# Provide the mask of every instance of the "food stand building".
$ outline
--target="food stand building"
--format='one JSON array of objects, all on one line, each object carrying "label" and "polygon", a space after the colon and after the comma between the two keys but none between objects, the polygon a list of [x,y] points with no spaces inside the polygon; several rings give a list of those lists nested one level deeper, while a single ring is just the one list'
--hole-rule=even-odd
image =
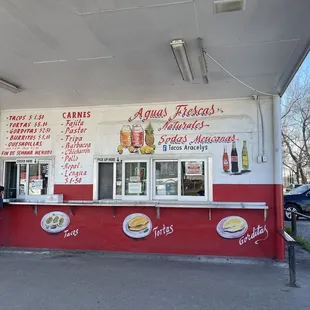
[{"label": "food stand building", "polygon": [[[283,227],[282,174],[280,110],[280,98],[307,52],[309,41],[307,12],[310,4],[303,0],[298,7],[289,1],[201,1],[133,1],[64,1],[52,4],[36,0],[28,7],[16,0],[2,8],[0,23],[21,39],[15,40],[6,34],[1,54],[1,75],[21,86],[21,91],[10,84],[0,91],[1,111],[1,173],[5,190],[5,207],[1,210],[0,245],[7,247],[94,250],[120,252],[278,258],[284,258],[284,244],[275,232]],[[181,38],[186,44],[187,54],[182,40],[176,47],[168,43]]]}]

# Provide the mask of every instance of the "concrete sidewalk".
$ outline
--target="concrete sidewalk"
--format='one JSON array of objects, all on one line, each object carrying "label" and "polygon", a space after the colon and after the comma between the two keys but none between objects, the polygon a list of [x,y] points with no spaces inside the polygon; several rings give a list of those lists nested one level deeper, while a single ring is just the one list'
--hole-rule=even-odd
[{"label": "concrete sidewalk", "polygon": [[218,264],[180,262],[109,257],[99,255],[67,254],[56,253],[49,255],[29,255],[14,253],[8,254],[0,252],[0,282],[1,310],[89,310],[102,309],[131,310],[136,309],[159,310],[217,309],[221,310],[246,309],[256,310],[269,309],[299,309],[309,309],[310,299],[310,265],[298,265],[298,283],[302,288],[292,288],[286,287],[288,271],[284,268],[262,265]]}]

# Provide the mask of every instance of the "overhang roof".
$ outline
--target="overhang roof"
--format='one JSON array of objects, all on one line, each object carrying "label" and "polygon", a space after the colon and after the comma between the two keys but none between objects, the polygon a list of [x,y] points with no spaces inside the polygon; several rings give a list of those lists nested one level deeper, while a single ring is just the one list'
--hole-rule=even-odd
[{"label": "overhang roof", "polygon": [[[202,37],[205,49],[224,67],[239,79],[258,90],[273,94],[282,94],[309,48],[310,36],[310,0],[247,0],[245,11],[213,14],[213,0],[28,0],[0,0],[0,77],[21,86],[24,90],[18,94],[12,94],[4,90],[0,90],[0,109],[72,106],[136,103],[145,102],[201,100],[249,96],[255,92],[236,81],[211,60],[207,58],[210,84],[203,84],[198,59],[197,37]],[[180,38],[185,40],[195,78],[193,83],[187,83],[182,80],[169,45],[170,40]]]}]

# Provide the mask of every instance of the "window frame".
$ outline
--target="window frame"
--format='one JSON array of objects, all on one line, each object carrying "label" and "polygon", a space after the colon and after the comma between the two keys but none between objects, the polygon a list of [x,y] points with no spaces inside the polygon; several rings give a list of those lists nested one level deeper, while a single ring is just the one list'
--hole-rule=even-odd
[{"label": "window frame", "polygon": [[[167,201],[179,203],[182,202],[194,202],[213,201],[213,188],[212,165],[212,155],[207,154],[194,156],[190,159],[189,155],[185,156],[185,154],[181,155],[168,154],[166,155],[157,155],[149,156],[143,155],[129,156],[125,156],[121,158],[112,156],[100,156],[94,157],[93,191],[93,201],[99,201],[99,163],[114,163],[113,174],[113,201],[147,201],[151,202],[158,201]],[[181,196],[181,162],[186,161],[203,161],[205,166],[204,171],[205,172],[204,180],[205,196]],[[156,162],[178,162],[178,195],[156,195]],[[125,167],[126,163],[137,163],[141,162],[146,163],[147,195],[143,196],[125,195]],[[118,163],[122,165],[122,195],[116,195],[116,164]],[[100,158],[109,158],[115,158],[115,161],[108,161],[100,160]]]},{"label": "window frame", "polygon": [[[180,172],[179,167],[179,160],[177,159],[152,159],[153,167],[153,177],[152,181],[153,187],[152,185],[153,190],[152,192],[154,199],[163,200],[169,200],[176,201],[178,200],[179,188],[180,177],[179,172]],[[177,195],[156,195],[156,163],[158,162],[175,162],[177,163],[178,175],[177,180],[178,178]]]},{"label": "window frame", "polygon": [[[208,170],[208,166],[207,159],[195,158],[183,158],[179,160],[178,164],[179,174],[178,193],[178,200],[181,201],[204,201],[208,200]],[[204,164],[204,196],[182,196],[181,192],[182,180],[182,162],[194,162],[196,161],[203,162]]]},{"label": "window frame", "polygon": [[[150,191],[152,187],[152,173],[150,167],[150,159],[146,159],[142,157],[140,157],[134,160],[128,159],[126,159],[122,160],[122,200],[127,201],[148,201],[152,198]],[[146,191],[147,189],[147,194],[142,196],[128,195],[125,194],[125,167],[126,163],[146,163],[146,176],[147,184]]]},{"label": "window frame", "polygon": [[[122,161],[117,159],[118,158],[110,157],[116,159],[113,161],[109,161],[101,160],[98,158],[94,158],[94,162],[93,181],[93,200],[96,201],[109,201],[112,199],[109,199],[99,200],[99,164],[113,164],[113,196],[112,200],[118,200],[122,200],[122,195],[116,195],[116,167],[117,163],[122,165]],[[122,178],[122,184],[123,182],[123,176]],[[107,156],[103,156],[101,157],[105,157]],[[123,192],[123,188],[122,186],[122,190]],[[123,170],[122,173],[123,175]]]},{"label": "window frame", "polygon": [[[17,167],[16,193],[16,199],[22,199],[24,200],[34,198],[40,196],[53,195],[54,193],[54,169],[55,165],[54,163],[54,159],[50,158],[39,158],[37,162],[38,163],[25,163],[26,167],[26,180],[25,195],[20,195],[19,191],[20,189],[20,166],[22,165],[16,162],[20,159],[16,158],[13,158],[15,159],[6,159],[3,161],[4,165],[3,174],[3,184],[6,184],[7,171],[7,163],[16,163]],[[48,179],[47,194],[45,195],[29,195],[29,165],[32,164],[48,164]]]},{"label": "window frame", "polygon": [[[180,202],[193,202],[208,201],[212,201],[213,197],[212,170],[212,156],[206,156],[202,157],[198,155],[190,159],[188,156],[181,156],[175,157],[171,156],[161,157],[152,158],[153,165],[153,173],[154,177],[152,179],[152,186],[153,190],[152,191],[154,199],[163,201],[166,200]],[[195,161],[204,162],[204,180],[205,196],[181,196],[181,180],[182,176],[181,169],[181,163],[187,161],[191,161],[191,162]],[[156,195],[156,162],[168,162],[170,161],[178,162],[178,194],[173,196],[167,195]]]}]

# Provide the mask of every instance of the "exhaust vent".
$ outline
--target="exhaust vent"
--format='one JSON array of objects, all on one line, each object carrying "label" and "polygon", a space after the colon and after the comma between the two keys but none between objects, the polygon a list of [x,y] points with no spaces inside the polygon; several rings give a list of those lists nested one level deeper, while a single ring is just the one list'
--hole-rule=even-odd
[{"label": "exhaust vent", "polygon": [[245,9],[245,1],[247,0],[214,0],[214,12],[215,14],[222,13],[238,11],[241,11]]}]

